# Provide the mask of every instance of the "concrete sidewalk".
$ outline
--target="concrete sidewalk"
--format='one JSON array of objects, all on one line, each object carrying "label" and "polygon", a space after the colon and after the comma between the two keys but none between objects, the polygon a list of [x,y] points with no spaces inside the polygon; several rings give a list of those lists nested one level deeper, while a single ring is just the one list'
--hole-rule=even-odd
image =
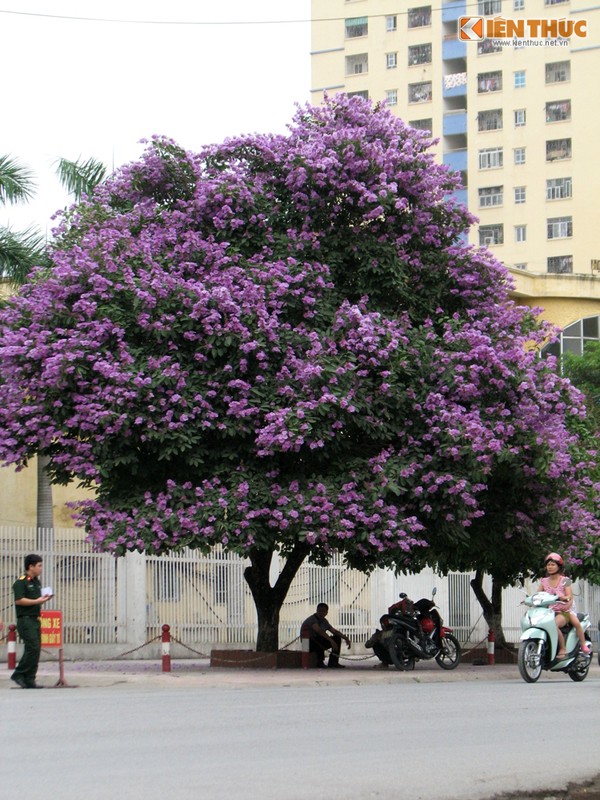
[{"label": "concrete sidewalk", "polygon": [[[425,683],[521,680],[517,666],[504,664],[475,666],[465,663],[450,671],[439,668],[435,662],[419,662],[413,671],[403,672],[390,668],[386,670],[375,668],[376,659],[350,661],[345,658],[346,669],[279,669],[219,668],[211,667],[208,659],[183,659],[171,661],[171,672],[163,672],[161,662],[156,660],[64,661],[64,678],[68,687],[113,687],[136,684],[148,687],[184,686],[189,687],[226,687],[233,688],[276,686],[325,686],[387,684],[400,682]],[[47,688],[55,687],[59,679],[59,665],[57,660],[42,660],[38,672],[38,683]],[[16,688],[10,680],[10,673],[5,662],[0,665],[0,688]],[[569,680],[567,675],[544,673],[539,680]],[[592,664],[588,678],[600,677],[600,670],[596,664]]]}]

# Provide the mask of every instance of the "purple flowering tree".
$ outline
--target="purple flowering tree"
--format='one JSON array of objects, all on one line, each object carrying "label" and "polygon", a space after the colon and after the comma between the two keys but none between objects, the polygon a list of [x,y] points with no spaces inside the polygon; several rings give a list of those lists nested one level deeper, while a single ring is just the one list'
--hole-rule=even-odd
[{"label": "purple flowering tree", "polygon": [[[568,545],[579,559],[598,532],[597,520],[583,507],[582,464],[573,463],[567,417],[584,414],[578,395],[537,356],[533,346],[545,335],[529,312],[507,301],[508,273],[486,252],[466,247],[460,238],[473,219],[446,197],[456,179],[434,161],[425,135],[359,98],[336,97],[320,107],[300,108],[286,136],[260,135],[235,138],[192,155],[166,139],[153,139],[141,160],[126,167],[65,216],[52,253],[53,270],[40,275],[1,313],[0,459],[21,466],[35,453],[48,455],[53,480],[95,487],[98,498],[78,510],[93,546],[120,554],[135,549],[157,553],[188,546],[208,551],[217,543],[250,559],[245,575],[257,606],[259,651],[277,649],[279,611],[297,570],[306,558],[325,565],[333,552],[343,552],[348,564],[367,571],[380,564],[406,570],[429,562],[446,569],[467,565],[490,569],[502,564],[501,579],[531,567],[548,543]],[[280,552],[284,565],[273,587],[268,579],[273,552]]]}]

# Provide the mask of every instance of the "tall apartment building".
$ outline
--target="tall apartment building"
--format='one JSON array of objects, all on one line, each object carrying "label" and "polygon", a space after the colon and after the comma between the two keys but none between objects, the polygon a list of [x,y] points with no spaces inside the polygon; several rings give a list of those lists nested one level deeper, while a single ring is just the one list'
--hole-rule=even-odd
[{"label": "tall apartment building", "polygon": [[[600,72],[600,8],[578,0],[461,0],[312,0],[312,102],[320,103],[325,92],[356,94],[386,103],[394,113],[416,128],[432,131],[438,158],[462,175],[464,189],[458,194],[480,221],[469,233],[470,243],[487,246],[514,274],[517,299],[527,304],[544,306],[546,318],[566,328],[564,347],[580,352],[586,338],[600,339],[600,164],[598,140],[600,128],[600,91],[595,83]],[[516,47],[512,41],[487,38],[463,42],[458,35],[458,19],[469,16],[483,17],[485,23],[499,17],[523,21],[561,19],[572,23],[585,21],[587,36],[553,41],[551,46],[533,38]]]}]

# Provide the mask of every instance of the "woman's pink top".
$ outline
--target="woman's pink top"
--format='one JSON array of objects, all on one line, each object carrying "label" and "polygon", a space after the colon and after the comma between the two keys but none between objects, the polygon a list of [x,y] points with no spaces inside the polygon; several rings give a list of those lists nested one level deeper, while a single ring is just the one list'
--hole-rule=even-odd
[{"label": "woman's pink top", "polygon": [[[566,594],[566,583],[567,579],[566,576],[562,576],[558,584],[553,587],[550,583],[550,578],[547,576],[541,578],[541,584],[544,591],[558,596]],[[565,602],[558,602],[552,605],[551,609],[557,612],[571,611],[572,600]]]}]

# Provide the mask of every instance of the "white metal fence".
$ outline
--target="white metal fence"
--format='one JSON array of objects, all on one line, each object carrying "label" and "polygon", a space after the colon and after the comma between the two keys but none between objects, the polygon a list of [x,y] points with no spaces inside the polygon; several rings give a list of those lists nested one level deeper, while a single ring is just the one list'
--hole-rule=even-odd
[{"label": "white metal fence", "polygon": [[[252,646],[256,638],[256,617],[252,597],[242,574],[247,562],[216,547],[209,557],[190,549],[160,557],[132,553],[122,558],[92,552],[79,529],[58,529],[39,533],[34,528],[0,527],[0,615],[7,624],[14,621],[12,583],[22,573],[24,556],[32,551],[40,554],[44,561],[43,584],[54,588],[54,599],[47,607],[63,611],[65,649],[71,657],[112,657],[136,648],[140,657],[151,655],[144,646],[160,634],[162,624],[169,624],[174,638],[186,647],[173,654],[182,657],[193,652],[208,653],[212,647]],[[302,622],[322,600],[330,606],[329,619],[360,645],[369,637],[380,616],[403,590],[414,599],[429,595],[434,584],[438,588],[437,602],[448,625],[452,626],[461,642],[475,644],[485,639],[487,630],[470,585],[471,574],[456,573],[442,579],[428,569],[416,575],[395,576],[386,570],[377,570],[369,576],[346,568],[338,556],[327,569],[304,563],[293,582],[281,612],[279,636],[281,647],[296,639]],[[521,593],[515,589],[506,589],[503,598],[503,627],[508,640],[518,641]],[[600,603],[600,589],[581,581],[575,588],[579,610],[591,611],[595,629]],[[274,557],[271,570],[274,581],[279,570],[279,561]]]}]

